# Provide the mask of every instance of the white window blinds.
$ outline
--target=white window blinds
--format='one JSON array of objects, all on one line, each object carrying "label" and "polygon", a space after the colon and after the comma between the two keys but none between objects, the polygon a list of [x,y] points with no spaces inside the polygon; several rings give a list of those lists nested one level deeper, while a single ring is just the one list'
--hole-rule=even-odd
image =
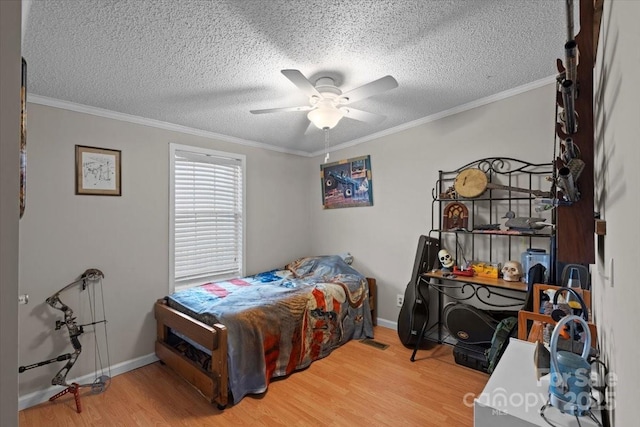
[{"label": "white window blinds", "polygon": [[242,274],[243,233],[243,158],[220,155],[225,153],[208,152],[196,148],[198,152],[175,149],[173,167],[173,227],[174,283],[178,285],[196,279],[237,276]]}]

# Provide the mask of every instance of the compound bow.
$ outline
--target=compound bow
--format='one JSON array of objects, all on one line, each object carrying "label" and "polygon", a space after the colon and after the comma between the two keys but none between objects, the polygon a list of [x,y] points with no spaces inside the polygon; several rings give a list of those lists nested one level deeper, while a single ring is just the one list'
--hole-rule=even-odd
[{"label": "compound bow", "polygon": [[[66,377],[83,350],[79,338],[84,332],[84,327],[107,323],[106,319],[95,321],[93,317],[95,314],[92,309],[92,323],[78,324],[71,308],[60,300],[60,294],[77,285],[81,285],[83,292],[90,283],[100,282],[104,275],[100,270],[93,268],[85,271],[79,279],[67,285],[46,299],[46,303],[53,308],[62,311],[64,315],[63,320],[56,320],[55,330],[59,330],[65,325],[69,333],[69,337],[74,351],[60,355],[54,358],[29,365],[19,367],[19,374],[24,371],[56,362],[67,361],[65,365],[56,373],[51,381],[51,385],[60,385],[68,388],[48,399],[51,401],[67,393],[74,393],[78,413],[81,409],[78,392],[81,387],[90,387],[93,393],[100,393],[107,389],[110,382],[110,374],[105,376],[102,364],[95,374],[99,374],[93,382],[89,384],[68,383]],[[98,346],[96,340],[96,358],[99,358]],[[107,347],[107,364],[110,365],[108,354],[108,342]],[[104,315],[104,302],[103,300],[102,314]],[[105,343],[106,341],[106,326],[105,328]]]}]

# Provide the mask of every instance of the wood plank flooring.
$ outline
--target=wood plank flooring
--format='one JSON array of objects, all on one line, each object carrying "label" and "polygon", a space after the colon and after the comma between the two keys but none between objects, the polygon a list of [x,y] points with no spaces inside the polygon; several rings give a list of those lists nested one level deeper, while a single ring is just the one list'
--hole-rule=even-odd
[{"label": "wood plank flooring", "polygon": [[110,387],[102,394],[92,395],[89,390],[81,394],[83,413],[76,413],[73,395],[69,394],[51,403],[47,402],[19,412],[20,427],[94,426],[357,426],[473,426],[473,396],[481,394],[489,375],[454,364],[451,347],[432,344],[418,352],[416,362],[409,361],[411,351],[400,344],[395,330],[376,326],[374,339],[390,345],[385,351],[355,340],[334,351],[327,358],[315,362],[307,369],[271,383],[265,394],[248,397],[222,411],[207,402],[198,392],[169,369],[158,362],[113,378]]}]

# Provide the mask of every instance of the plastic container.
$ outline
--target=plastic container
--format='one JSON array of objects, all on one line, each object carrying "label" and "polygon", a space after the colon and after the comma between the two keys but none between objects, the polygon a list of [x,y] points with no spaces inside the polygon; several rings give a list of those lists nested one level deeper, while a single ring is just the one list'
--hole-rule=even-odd
[{"label": "plastic container", "polygon": [[525,283],[528,283],[528,277],[530,268],[537,264],[542,264],[545,268],[544,279],[544,283],[548,283],[549,276],[550,262],[550,255],[546,253],[545,249],[531,248],[521,254],[521,262],[523,269],[523,275]]},{"label": "plastic container", "polygon": [[[567,287],[576,290],[581,289],[581,282],[580,273],[577,268],[571,268],[569,274],[569,278],[567,283]],[[581,307],[576,297],[571,292],[567,292],[567,299],[570,306],[573,310],[573,314],[580,315],[581,310],[580,307]]]}]

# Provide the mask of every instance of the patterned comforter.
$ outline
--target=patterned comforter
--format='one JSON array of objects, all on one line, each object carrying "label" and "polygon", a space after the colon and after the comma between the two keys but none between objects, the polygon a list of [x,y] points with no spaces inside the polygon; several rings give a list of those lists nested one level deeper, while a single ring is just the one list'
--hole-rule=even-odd
[{"label": "patterned comforter", "polygon": [[306,368],[313,361],[326,356],[334,349],[352,339],[373,338],[373,328],[369,303],[367,281],[362,275],[348,265],[339,256],[304,257],[289,264],[283,269],[270,271],[246,277],[206,284],[176,292],[168,297],[169,305],[207,324],[222,323],[228,328],[228,358],[229,384],[234,404],[248,394],[265,392],[271,378],[285,376],[296,370]]}]

